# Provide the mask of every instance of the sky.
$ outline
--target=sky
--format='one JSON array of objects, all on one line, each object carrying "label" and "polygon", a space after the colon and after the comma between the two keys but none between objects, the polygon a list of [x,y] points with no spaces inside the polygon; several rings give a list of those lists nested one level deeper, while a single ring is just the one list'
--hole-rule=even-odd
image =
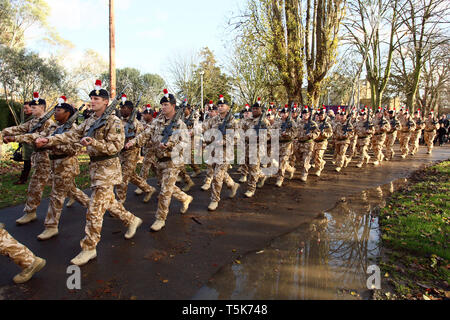
[{"label": "sky", "polygon": [[[211,49],[220,61],[226,57],[227,46],[226,42],[227,32],[225,28],[228,18],[242,6],[242,0],[169,0],[163,1],[147,0],[115,0],[116,40],[116,64],[117,68],[134,67],[145,73],[156,73],[166,78],[169,60],[176,55],[192,54],[207,46]],[[71,61],[76,61],[86,49],[92,49],[101,54],[105,61],[109,61],[109,21],[108,0],[46,0],[51,9],[48,21],[54,27],[61,37],[71,42],[75,46],[70,51]],[[38,30],[31,30],[28,34],[29,48],[38,52],[43,56],[49,56],[56,48],[37,39]]]}]

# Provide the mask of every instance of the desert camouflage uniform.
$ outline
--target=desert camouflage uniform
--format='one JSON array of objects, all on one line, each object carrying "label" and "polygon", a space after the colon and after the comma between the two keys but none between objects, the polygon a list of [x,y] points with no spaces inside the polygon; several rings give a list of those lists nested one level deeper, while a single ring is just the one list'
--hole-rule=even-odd
[{"label": "desert camouflage uniform", "polygon": [[358,140],[357,141],[357,152],[359,156],[359,161],[357,165],[358,166],[362,166],[366,160],[367,164],[370,160],[370,156],[368,154],[368,147],[372,136],[374,132],[374,128],[372,127],[366,128],[366,120],[359,120],[356,124],[355,131]]},{"label": "desert camouflage uniform", "polygon": [[[31,157],[32,166],[35,170],[31,177],[27,192],[27,198],[24,210],[25,213],[31,213],[36,212],[37,207],[39,206],[44,188],[48,184],[50,177],[50,163],[48,150],[43,149],[39,150],[35,149]],[[41,118],[37,119],[35,118],[18,126],[11,127],[7,128],[2,131],[3,136],[14,136],[26,134],[39,122]],[[36,131],[38,133],[46,129],[55,122],[48,120],[41,128]]]},{"label": "desert camouflage uniform", "polygon": [[379,119],[375,116],[373,123],[374,127],[374,134],[371,141],[372,145],[372,150],[374,154],[375,161],[382,162],[384,158],[382,151],[386,138],[386,134],[390,129],[390,122],[385,119],[384,119],[384,123],[382,126],[382,121],[383,119]]},{"label": "desert camouflage uniform", "polygon": [[[195,164],[194,157],[194,150],[195,146],[194,139],[194,135],[192,135],[191,138],[191,154],[190,165],[194,172],[199,173],[200,173],[201,170],[199,165]],[[188,184],[193,181],[187,173],[186,166],[183,166],[180,174],[183,180],[186,184]],[[198,118],[195,118],[195,114],[192,120],[192,124],[188,125],[186,125],[189,132],[193,132],[194,128],[195,127],[199,125],[199,123]]]},{"label": "desert camouflage uniform", "polygon": [[[211,202],[219,202],[222,188],[223,182],[225,182],[226,186],[231,189],[235,184],[234,180],[230,177],[228,173],[229,163],[233,159],[234,154],[230,155],[226,153],[226,136],[223,136],[223,138],[220,143],[216,148],[223,148],[222,159],[221,163],[212,163],[211,168],[213,173],[211,183]],[[224,120],[218,114],[216,117],[210,118],[202,124],[202,132],[205,132],[209,130],[217,130]],[[227,130],[238,130],[238,125],[235,119],[231,119],[228,125]],[[211,143],[216,145],[216,140]]]},{"label": "desert camouflage uniform", "polygon": [[291,155],[293,151],[293,145],[297,130],[296,126],[296,122],[292,120],[291,122],[292,124],[291,128],[287,128],[283,135],[282,131],[281,133],[281,128],[284,121],[280,118],[276,119],[273,125],[273,129],[280,129],[279,152],[279,164],[280,162],[277,178],[279,181],[283,182],[286,170],[291,172],[296,170],[292,167],[289,162]]},{"label": "desert camouflage uniform", "polygon": [[[256,160],[256,164],[250,164],[249,152],[250,148],[249,147],[249,140],[246,139],[245,147],[246,151],[246,162],[249,176],[247,182],[247,191],[255,193],[256,189],[256,186],[259,179],[263,174],[260,168],[260,161],[259,152],[257,149]],[[245,119],[240,123],[242,131],[245,133],[251,128],[256,136],[256,131],[252,129],[259,123],[260,116],[255,118],[251,118]],[[271,128],[269,120],[266,118],[262,124],[262,127],[266,126],[268,135],[267,142],[268,142],[267,146],[269,147],[270,138],[268,130]]]},{"label": "desert camouflage uniform", "polygon": [[[76,187],[75,178],[80,173],[79,164],[77,156],[81,148],[81,144],[71,144],[67,145],[60,145],[52,147],[49,151],[50,153],[52,186],[49,205],[45,221],[45,228],[58,228],[60,217],[66,197],[74,199],[87,208],[89,203],[89,197],[82,191]],[[27,143],[31,145],[37,138],[50,136],[58,129],[58,124],[53,122],[48,128],[38,133],[22,135],[16,136],[16,141]]]},{"label": "desert camouflage uniform", "polygon": [[35,261],[35,256],[32,251],[27,248],[27,247],[20,243],[9,234],[2,223],[0,223],[0,254],[6,256],[10,257],[13,261],[13,262],[19,266],[23,269],[30,267]]},{"label": "desert camouflage uniform", "polygon": [[385,159],[388,160],[392,160],[395,154],[393,147],[396,139],[398,130],[400,127],[400,123],[399,121],[394,119],[394,115],[389,119],[390,123],[390,129],[387,133],[385,143],[386,150]]},{"label": "desert camouflage uniform", "polygon": [[312,120],[310,124],[312,128],[308,134],[305,130],[309,120],[304,120],[299,116],[297,124],[297,142],[294,146],[294,152],[296,160],[295,166],[300,166],[302,180],[305,181],[307,178],[309,170],[311,166],[310,164],[312,155],[314,148],[314,140],[320,135],[320,131],[317,124]]},{"label": "desert camouflage uniform", "polygon": [[[122,173],[122,183],[116,186],[116,190],[117,198],[119,202],[124,203],[126,199],[127,191],[129,182],[130,182],[139,187],[143,192],[147,193],[154,192],[155,188],[147,184],[146,180],[138,175],[136,172],[136,168],[139,156],[140,156],[140,148],[135,146],[127,150],[121,150],[119,156],[121,165]],[[140,133],[144,131],[142,123],[135,119],[134,120],[135,132],[135,136],[139,135]],[[125,126],[128,120],[123,118],[122,123]]]},{"label": "desert camouflage uniform", "polygon": [[416,127],[414,131],[412,131],[409,146],[411,154],[411,155],[415,155],[417,152],[419,148],[419,144],[422,132],[422,131],[425,127],[425,122],[423,122],[421,118],[414,118],[415,124],[416,122]]},{"label": "desert camouflage uniform", "polygon": [[[319,136],[314,140],[315,144],[314,145],[313,155],[313,159],[317,175],[321,175],[320,174],[325,167],[326,161],[323,160],[325,151],[326,151],[328,144],[328,140],[333,134],[333,129],[332,125],[328,119],[329,118],[325,118],[324,121],[317,122],[320,132]],[[321,129],[323,125],[323,129]]]},{"label": "desert camouflage uniform", "polygon": [[341,168],[347,165],[350,160],[350,157],[346,156],[346,151],[350,144],[350,138],[353,138],[354,133],[352,128],[351,131],[344,132],[345,122],[344,124],[336,120],[334,130],[333,128],[334,133],[336,153],[336,168]]},{"label": "desert camouflage uniform", "polygon": [[[352,159],[356,154],[356,148],[358,140],[358,136],[354,130],[352,137],[351,135],[350,140],[350,142],[347,151],[348,153],[349,163]],[[356,128],[357,120],[358,122],[357,117],[351,117],[353,118],[349,121],[351,122],[353,128]]]},{"label": "desert camouflage uniform", "polygon": [[400,121],[400,129],[398,132],[398,137],[400,145],[400,149],[402,154],[402,157],[406,157],[408,155],[409,151],[409,143],[411,136],[412,131],[414,131],[416,126],[415,122],[410,118],[409,117],[410,124],[408,127],[408,121],[405,116],[403,116],[399,119]]},{"label": "desert camouflage uniform", "polygon": [[[146,144],[142,147],[142,152],[144,156],[143,162],[142,165],[139,176],[145,180],[147,180],[149,174],[149,170],[152,170],[156,177],[156,165],[157,161],[155,153],[155,146],[153,145],[151,140],[148,140]],[[144,125],[144,131],[151,126],[151,123],[147,124],[146,122]]]},{"label": "desert camouflage uniform", "polygon": [[427,119],[425,122],[425,128],[424,137],[425,143],[427,146],[427,153],[431,153],[433,148],[433,144],[436,134],[436,132],[439,128],[439,122],[433,119]]},{"label": "desert camouflage uniform", "polygon": [[[86,216],[85,238],[80,241],[81,248],[84,250],[94,250],[100,240],[104,213],[107,209],[112,216],[120,219],[127,227],[135,221],[136,217],[130,212],[125,209],[121,203],[116,200],[114,193],[114,186],[122,183],[122,178],[120,162],[118,155],[124,146],[125,137],[123,124],[119,118],[113,114],[108,117],[104,126],[96,130],[94,134],[92,143],[86,147],[88,153],[91,159],[90,166],[90,177],[92,192]],[[58,135],[49,138],[48,146],[79,143],[82,138],[86,136],[90,128],[99,117],[94,114],[78,126],[65,133]]]},{"label": "desert camouflage uniform", "polygon": [[[158,199],[158,206],[156,214],[156,220],[166,220],[167,216],[169,212],[169,208],[172,196],[183,203],[185,201],[190,197],[175,185],[183,163],[179,164],[174,162],[172,159],[172,150],[177,144],[181,143],[175,133],[169,138],[166,149],[160,148],[159,146],[163,137],[162,133],[165,127],[169,125],[172,119],[167,119],[163,114],[154,119],[151,126],[131,141],[135,142],[137,146],[142,146],[150,142],[155,146],[155,155],[157,159],[156,169],[158,179],[160,179],[161,188]],[[183,130],[187,130],[186,126],[182,120],[178,120],[178,129]]]}]

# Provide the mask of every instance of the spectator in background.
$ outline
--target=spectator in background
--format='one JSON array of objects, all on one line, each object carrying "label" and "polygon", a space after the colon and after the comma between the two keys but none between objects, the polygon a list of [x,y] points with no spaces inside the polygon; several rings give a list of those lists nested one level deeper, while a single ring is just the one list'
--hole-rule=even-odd
[{"label": "spectator in background", "polygon": [[[33,151],[33,146],[29,145],[30,144],[23,143],[22,146],[22,157],[24,165],[20,176],[18,181],[14,182],[14,185],[21,185],[26,184],[27,181],[31,170],[31,155]],[[27,122],[28,121],[32,118],[32,114],[30,104],[30,102],[25,102],[23,108],[24,114],[24,118],[23,123]]]}]

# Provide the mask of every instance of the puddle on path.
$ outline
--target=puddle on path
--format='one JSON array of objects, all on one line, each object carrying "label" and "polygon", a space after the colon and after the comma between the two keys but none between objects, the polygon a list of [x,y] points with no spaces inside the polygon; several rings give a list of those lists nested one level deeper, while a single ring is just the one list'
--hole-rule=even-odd
[{"label": "puddle on path", "polygon": [[269,299],[297,300],[302,299],[367,299],[369,292],[366,284],[368,276],[366,272],[368,266],[376,264],[380,253],[380,233],[378,223],[379,208],[384,207],[386,197],[406,184],[408,179],[401,179],[351,196],[338,202],[334,208],[320,214],[308,225],[273,240],[269,246],[257,252],[248,254],[232,264],[223,267],[213,276],[211,280],[196,293],[193,299]]}]

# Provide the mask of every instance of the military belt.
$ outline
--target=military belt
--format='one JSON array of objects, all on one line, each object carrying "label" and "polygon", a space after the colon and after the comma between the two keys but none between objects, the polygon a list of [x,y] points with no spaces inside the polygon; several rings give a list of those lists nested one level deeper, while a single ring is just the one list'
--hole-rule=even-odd
[{"label": "military belt", "polygon": [[318,140],[314,141],[317,142],[317,143],[326,141],[329,139],[320,139],[322,140]]},{"label": "military belt", "polygon": [[378,136],[383,134],[384,132],[380,133],[378,133],[374,134],[374,135]]},{"label": "military belt", "polygon": [[308,139],[310,140],[301,141],[299,140],[300,143],[306,143],[313,142],[313,139]]},{"label": "military belt", "polygon": [[69,155],[64,154],[62,155],[49,155],[49,159],[52,160],[56,160],[63,159],[69,157]]},{"label": "military belt", "polygon": [[338,141],[342,141],[349,140],[349,138],[340,138],[342,139],[337,139]]},{"label": "military belt", "polygon": [[358,137],[358,139],[364,139],[368,137],[369,136],[365,136],[361,137]]},{"label": "military belt", "polygon": [[164,157],[160,158],[157,158],[158,162],[167,162],[172,160],[171,157]]},{"label": "military belt", "polygon": [[434,132],[436,130],[425,130],[425,132]]},{"label": "military belt", "polygon": [[90,161],[93,162],[97,162],[111,159],[116,158],[120,155],[118,153],[113,155],[99,156],[90,156]]}]

